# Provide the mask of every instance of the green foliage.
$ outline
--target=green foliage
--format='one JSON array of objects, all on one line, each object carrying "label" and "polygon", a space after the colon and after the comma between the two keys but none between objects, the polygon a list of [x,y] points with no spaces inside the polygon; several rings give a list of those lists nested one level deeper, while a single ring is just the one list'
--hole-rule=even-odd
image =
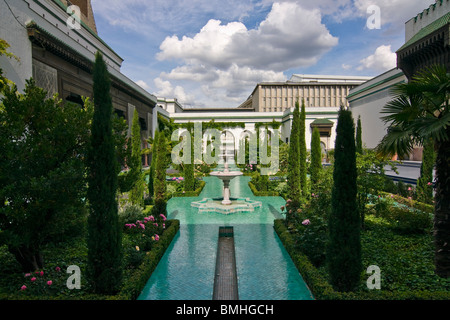
[{"label": "green foliage", "polygon": [[[289,141],[289,147],[288,170],[287,176],[288,184],[288,191],[289,189],[288,198],[292,201],[292,205],[296,207],[300,207],[301,200],[300,161],[300,144],[299,139],[300,121],[300,117],[299,104],[297,100],[294,111],[290,138]],[[286,222],[288,224],[291,222],[289,217],[287,217]]]},{"label": "green foliage", "polygon": [[256,188],[259,191],[265,192],[269,190],[269,176],[267,175],[261,175],[260,172],[256,171],[252,174],[251,182]]},{"label": "green foliage", "polygon": [[298,137],[299,141],[299,170],[300,174],[299,176],[301,197],[305,198],[309,197],[308,191],[307,178],[307,165],[306,167],[307,152],[305,136],[306,128],[305,129],[306,114],[304,101],[302,101],[300,116],[299,127]]},{"label": "green foliage", "polygon": [[186,163],[182,166],[184,166],[184,183],[185,191],[194,191],[195,189],[195,185],[194,164],[194,153],[193,140],[193,136],[191,139],[191,146],[190,150],[191,154],[191,159],[190,163]]},{"label": "green foliage", "polygon": [[419,178],[417,182],[417,200],[423,203],[432,204],[433,198],[433,171],[436,159],[436,154],[434,148],[434,144],[432,140],[428,140],[423,147],[423,154],[422,161]]},{"label": "green foliage", "polygon": [[129,198],[132,204],[144,206],[144,174],[142,171],[142,162],[141,158],[142,154],[141,149],[141,139],[139,118],[137,110],[135,108],[132,122],[131,133],[131,156],[127,164],[130,169],[128,174],[131,181],[132,186],[129,193]]},{"label": "green foliage", "polygon": [[364,249],[362,258],[364,266],[377,265],[381,268],[381,290],[366,290],[365,283],[362,278],[358,291],[352,292],[339,292],[334,290],[327,280],[327,276],[321,268],[317,268],[303,252],[299,250],[293,233],[288,230],[281,219],[274,221],[274,228],[287,251],[316,299],[321,300],[446,300],[450,299],[449,281],[436,276],[433,271],[432,246],[432,240],[430,235],[424,235],[407,237],[390,232],[384,226],[380,219],[369,215],[367,223],[368,227],[362,234],[361,242]]},{"label": "green foliage", "polygon": [[88,155],[88,190],[87,197],[89,201],[90,211],[88,222],[88,238],[87,242],[89,251],[87,274],[94,292],[106,294],[116,293],[120,287],[122,279],[122,262],[121,229],[118,223],[118,208],[116,200],[117,182],[116,168],[117,168],[114,140],[112,134],[112,103],[110,93],[110,80],[106,65],[100,53],[97,53],[93,73],[94,115],[91,130],[91,138],[90,151]]},{"label": "green foliage", "polygon": [[336,132],[334,174],[333,172],[332,208],[329,220],[329,242],[327,250],[327,259],[331,283],[336,290],[341,291],[352,291],[358,283],[361,270],[360,219],[356,200],[357,192],[357,179],[354,126],[351,111],[345,110],[342,107],[339,112],[338,121]]},{"label": "green foliage", "polygon": [[318,128],[315,127],[313,130],[311,144],[311,154],[310,175],[311,187],[311,191],[314,192],[319,182],[322,169],[322,158],[320,140],[320,134]]},{"label": "green foliage", "polygon": [[364,229],[364,222],[366,210],[366,207],[370,200],[370,196],[377,197],[383,189],[385,182],[385,177],[384,170],[385,166],[391,165],[392,169],[396,170],[396,169],[392,162],[384,158],[378,157],[374,151],[370,150],[365,150],[365,152],[357,153],[356,161],[357,173],[357,197],[358,209],[361,220],[361,225]]},{"label": "green foliage", "polygon": [[166,205],[167,207],[166,198],[166,152],[167,152],[165,135],[160,133],[158,136],[158,141],[155,141],[156,145],[155,173],[154,184],[154,189],[155,203],[152,209],[152,214],[156,216],[160,214],[167,215]]},{"label": "green foliage", "polygon": [[356,152],[360,154],[363,154],[363,150],[362,135],[361,117],[359,115],[358,117],[357,125],[356,138]]},{"label": "green foliage", "polygon": [[66,233],[83,221],[86,216],[82,199],[85,195],[85,170],[83,158],[86,154],[92,110],[72,104],[62,104],[54,98],[46,99],[47,92],[37,87],[32,79],[27,82],[24,94],[19,94],[15,85],[3,87],[4,98],[0,106],[0,147],[2,155],[0,159],[0,225],[3,240],[21,264],[24,272],[36,270],[43,267],[42,246],[55,239],[63,239]]}]

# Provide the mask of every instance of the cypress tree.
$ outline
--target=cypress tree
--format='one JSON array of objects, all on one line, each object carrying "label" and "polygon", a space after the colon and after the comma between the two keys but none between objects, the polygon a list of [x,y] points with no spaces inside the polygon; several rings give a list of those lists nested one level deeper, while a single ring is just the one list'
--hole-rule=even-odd
[{"label": "cypress tree", "polygon": [[289,146],[288,171],[287,181],[289,190],[288,196],[292,203],[299,207],[300,204],[300,198],[301,194],[300,185],[300,157],[299,150],[300,146],[299,141],[300,119],[299,104],[297,100],[294,110],[293,115],[293,119],[290,137]]},{"label": "cypress tree", "polygon": [[153,208],[152,209],[152,214],[156,216],[162,214],[167,215],[166,204],[166,160],[166,141],[164,133],[158,133],[158,141],[155,141],[156,145],[156,161],[155,166],[154,189],[154,195],[155,199]]},{"label": "cypress tree", "polygon": [[148,189],[149,193],[149,196],[152,200],[154,197],[154,179],[155,175],[156,159],[156,149],[158,138],[159,131],[157,130],[156,129],[152,145],[151,152],[151,161],[149,173]]},{"label": "cypress tree", "polygon": [[[191,152],[190,163],[184,164],[184,187],[185,191],[194,191],[195,189],[194,165],[194,154],[193,139],[191,136],[191,147],[189,151],[187,152]],[[188,138],[190,137],[185,137]]]},{"label": "cypress tree", "polygon": [[115,147],[112,132],[112,114],[113,108],[110,93],[110,82],[108,70],[101,54],[97,52],[93,72],[93,84],[94,112],[91,131],[91,140],[88,158],[88,190],[87,197],[89,201],[88,236],[87,242],[88,250],[87,274],[94,293],[113,294],[117,292],[121,284],[122,278],[122,256],[121,229],[118,218],[118,208],[116,200],[117,181]]},{"label": "cypress tree", "polygon": [[356,152],[360,153],[358,154],[363,154],[362,134],[361,118],[362,117],[358,116],[357,126],[356,139]]},{"label": "cypress tree", "polygon": [[310,172],[311,188],[313,192],[319,181],[322,168],[322,154],[320,142],[320,135],[319,131],[316,126],[313,130],[311,142],[311,155]]},{"label": "cypress tree", "polygon": [[341,291],[351,291],[358,285],[362,268],[361,259],[360,226],[360,220],[356,198],[357,194],[357,177],[355,145],[355,133],[354,124],[351,112],[342,108],[339,112],[335,144],[335,159],[333,176],[334,182],[332,193],[332,208],[328,223],[329,229],[329,243],[327,249],[327,259],[331,283],[336,290]]},{"label": "cypress tree", "polygon": [[144,205],[144,179],[142,170],[141,149],[141,139],[139,117],[136,108],[133,115],[131,131],[131,156],[128,162],[128,165],[130,169],[129,174],[132,182],[132,186],[129,194],[129,198],[132,204],[141,206],[142,208]]},{"label": "cypress tree", "polygon": [[423,149],[423,155],[421,167],[420,172],[420,176],[417,183],[417,200],[425,203],[432,204],[433,196],[433,185],[432,187],[434,165],[436,157],[436,153],[434,149],[434,145],[433,140],[430,139],[424,142]]},{"label": "cypress tree", "polygon": [[300,188],[302,197],[307,197],[307,169],[306,165],[307,151],[305,136],[305,130],[306,132],[305,126],[306,116],[304,100],[303,99],[302,103],[300,115],[299,136],[299,155],[300,177]]}]

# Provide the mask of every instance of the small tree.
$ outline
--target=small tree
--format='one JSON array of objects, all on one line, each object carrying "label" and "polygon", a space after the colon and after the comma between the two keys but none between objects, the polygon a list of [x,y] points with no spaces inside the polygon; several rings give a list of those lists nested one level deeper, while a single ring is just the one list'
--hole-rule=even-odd
[{"label": "small tree", "polygon": [[194,165],[194,153],[193,142],[193,138],[190,139],[192,139],[191,143],[191,147],[189,152],[191,152],[190,162],[185,164],[184,165],[184,187],[185,191],[194,191],[195,189]]},{"label": "small tree", "polygon": [[318,128],[315,127],[313,130],[311,142],[311,155],[310,172],[311,188],[314,193],[319,182],[322,169],[322,158],[320,140],[320,134]]},{"label": "small tree", "polygon": [[331,283],[336,290],[343,291],[351,291],[358,285],[362,268],[361,262],[360,219],[356,200],[357,190],[357,178],[355,144],[355,131],[351,111],[345,110],[341,107],[338,118],[338,122],[336,131],[335,152],[335,159],[333,177],[334,183],[332,193],[332,208],[328,223],[329,229],[329,243],[327,249],[327,260]]},{"label": "small tree", "polygon": [[110,93],[110,82],[108,70],[101,54],[97,52],[93,73],[94,114],[91,131],[91,140],[90,151],[88,155],[88,196],[90,211],[88,222],[88,237],[87,241],[88,253],[87,275],[94,292],[105,294],[113,294],[117,292],[122,282],[122,229],[119,225],[117,200],[116,202],[117,179],[116,170],[117,166],[114,140],[112,134],[112,103]]},{"label": "small tree", "polygon": [[155,131],[155,134],[151,144],[151,162],[149,172],[149,177],[148,186],[149,196],[152,200],[154,197],[154,182],[156,163],[156,152],[157,146],[156,142],[158,141],[158,137],[159,131]]},{"label": "small tree", "polygon": [[166,196],[166,153],[167,149],[165,135],[162,133],[158,133],[158,141],[155,141],[156,145],[156,159],[155,166],[154,189],[154,194],[155,198],[154,205],[152,209],[152,214],[156,216],[162,214],[167,215],[166,205],[167,207]]},{"label": "small tree", "polygon": [[295,209],[299,207],[301,202],[300,177],[300,158],[299,141],[300,119],[299,102],[298,104],[298,100],[294,109],[292,125],[289,144],[288,169],[287,181],[288,187],[288,197],[291,201],[290,205],[292,209],[292,214],[287,214],[286,219],[286,223],[291,223],[292,219],[295,214]]},{"label": "small tree", "polygon": [[417,200],[425,203],[432,204],[433,198],[433,173],[436,156],[436,153],[434,149],[434,141],[430,139],[424,142],[423,149],[423,157],[420,172],[420,176],[417,183],[417,190],[416,188],[417,196]]},{"label": "small tree", "polygon": [[306,161],[307,157],[307,152],[305,136],[306,129],[305,128],[306,114],[304,101],[302,101],[300,116],[299,129],[298,137],[299,141],[299,158],[300,184],[301,194],[304,199],[310,195],[308,195],[307,171]]},{"label": "small tree", "polygon": [[128,162],[128,165],[130,169],[128,174],[132,182],[132,186],[129,194],[129,198],[132,204],[141,206],[142,208],[144,205],[144,175],[142,171],[142,166],[141,139],[139,118],[137,110],[135,108],[132,122],[131,133],[131,156]]},{"label": "small tree", "polygon": [[362,132],[361,118],[359,115],[358,117],[357,125],[356,140],[356,152],[360,153],[358,154],[363,154],[362,134]]}]

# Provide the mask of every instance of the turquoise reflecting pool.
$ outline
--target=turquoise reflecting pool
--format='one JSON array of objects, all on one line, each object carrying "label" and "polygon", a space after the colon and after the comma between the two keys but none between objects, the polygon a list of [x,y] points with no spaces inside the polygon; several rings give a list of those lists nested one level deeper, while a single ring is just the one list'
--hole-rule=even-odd
[{"label": "turquoise reflecting pool", "polygon": [[248,213],[235,213],[226,215],[218,213],[199,213],[197,208],[191,207],[191,202],[207,198],[222,197],[222,183],[217,177],[205,177],[206,185],[199,197],[173,198],[168,202],[168,219],[180,219],[180,230],[169,247],[140,295],[139,300],[212,300],[219,226],[233,226],[238,280],[239,300],[313,300],[312,295],[279,239],[273,228],[273,219],[281,218],[280,207],[285,204],[281,197],[254,197],[248,185],[249,177],[241,176],[233,179],[230,184],[231,197],[246,197],[262,202],[262,207]]}]

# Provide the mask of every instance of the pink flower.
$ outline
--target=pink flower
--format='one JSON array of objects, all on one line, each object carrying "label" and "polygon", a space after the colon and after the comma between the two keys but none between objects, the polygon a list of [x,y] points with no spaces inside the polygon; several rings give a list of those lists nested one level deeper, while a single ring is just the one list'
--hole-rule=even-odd
[{"label": "pink flower", "polygon": [[160,214],[160,217],[164,220],[162,221],[166,221],[166,218],[164,214]]},{"label": "pink flower", "polygon": [[427,185],[429,185],[429,186],[433,184],[430,182],[428,182]]},{"label": "pink flower", "polygon": [[413,189],[410,187],[408,187],[408,191],[411,191]]},{"label": "pink flower", "polygon": [[55,269],[58,273],[59,271],[60,273],[61,269],[60,267],[56,267]]},{"label": "pink flower", "polygon": [[40,273],[40,276],[43,276],[44,274],[44,272],[42,270]]},{"label": "pink flower", "polygon": [[315,197],[315,194],[313,193],[310,195],[313,197]]},{"label": "pink flower", "polygon": [[142,223],[140,223],[140,227],[143,229],[145,229],[145,225]]},{"label": "pink flower", "polygon": [[158,223],[154,223],[153,225],[157,227],[158,227]]},{"label": "pink flower", "polygon": [[24,284],[21,288],[21,291],[23,291],[27,289],[27,288]]},{"label": "pink flower", "polygon": [[23,276],[27,277],[31,276],[31,273],[27,273]]},{"label": "pink flower", "polygon": [[413,198],[409,197],[407,198],[410,200]]},{"label": "pink flower", "polygon": [[36,277],[32,277],[31,280],[33,282],[37,281],[36,280]]},{"label": "pink flower", "polygon": [[47,280],[47,285],[51,286],[52,285],[52,281],[50,279],[48,282]]},{"label": "pink flower", "polygon": [[155,234],[155,241],[159,241],[159,235],[157,234]]},{"label": "pink flower", "polygon": [[302,223],[304,225],[309,225],[310,224],[310,220],[309,219],[305,219]]},{"label": "pink flower", "polygon": [[163,223],[163,229],[165,229],[165,223]]}]

